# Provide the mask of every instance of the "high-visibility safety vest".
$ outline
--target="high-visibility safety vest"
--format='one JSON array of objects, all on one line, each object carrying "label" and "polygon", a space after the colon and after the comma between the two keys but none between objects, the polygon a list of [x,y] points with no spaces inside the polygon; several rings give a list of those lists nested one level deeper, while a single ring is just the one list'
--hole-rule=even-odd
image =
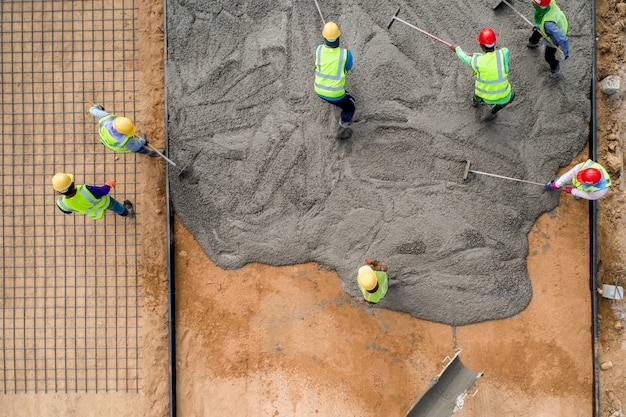
[{"label": "high-visibility safety vest", "polygon": [[133,152],[123,147],[131,137],[117,132],[114,127],[113,121],[116,116],[111,114],[99,119],[100,128],[99,133],[101,141],[105,146],[114,151],[119,152]]},{"label": "high-visibility safety vest", "polygon": [[346,72],[345,68],[348,54],[346,49],[338,47],[334,48],[330,48],[322,44],[316,46],[315,81],[315,92],[322,96],[330,98],[337,98],[341,97],[346,93],[344,88]]},{"label": "high-visibility safety vest", "polygon": [[594,168],[600,171],[602,175],[602,179],[596,184],[591,185],[578,182],[576,175],[572,180],[572,184],[576,188],[582,191],[589,192],[593,192],[602,190],[608,188],[612,185],[610,179],[609,175],[605,168],[601,165],[591,160],[588,160],[581,166],[580,171],[589,168]]},{"label": "high-visibility safety vest", "polygon": [[508,78],[508,74],[505,70],[504,55],[500,49],[492,52],[474,55],[471,61],[471,66],[474,71],[475,77],[475,95],[486,100],[495,101],[507,97],[511,91],[511,87]]},{"label": "high-visibility safety vest", "polygon": [[565,15],[557,5],[555,0],[550,1],[550,8],[548,12],[544,16],[541,23],[540,28],[543,34],[546,34],[545,29],[545,22],[554,22],[562,33],[567,36],[568,26],[568,22]]},{"label": "high-visibility safety vest", "polygon": [[102,218],[105,211],[110,206],[111,200],[109,194],[98,199],[89,191],[85,185],[79,185],[77,188],[77,192],[72,198],[63,197],[57,200],[57,206],[67,212],[73,211],[85,214],[95,220]]},{"label": "high-visibility safety vest", "polygon": [[372,303],[378,303],[386,294],[388,290],[388,282],[387,273],[383,271],[373,271],[376,276],[378,284],[377,290],[375,292],[371,293],[361,287],[357,279],[357,284],[362,293],[365,300]]}]

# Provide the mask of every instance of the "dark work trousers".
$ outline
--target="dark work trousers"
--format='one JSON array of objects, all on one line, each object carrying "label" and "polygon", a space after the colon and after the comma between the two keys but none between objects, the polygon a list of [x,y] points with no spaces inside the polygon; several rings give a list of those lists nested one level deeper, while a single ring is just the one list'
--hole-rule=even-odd
[{"label": "dark work trousers", "polygon": [[[546,61],[549,65],[552,71],[556,71],[559,67],[559,63],[555,56],[557,51],[556,49],[550,46],[545,46],[544,56]],[[540,32],[534,29],[530,39],[529,37],[529,42],[535,44],[540,42],[543,38]]]},{"label": "dark work trousers", "polygon": [[341,108],[342,109],[341,116],[341,120],[344,122],[350,122],[354,116],[355,110],[355,99],[346,91],[345,95],[342,99],[334,101],[323,99],[332,104]]}]

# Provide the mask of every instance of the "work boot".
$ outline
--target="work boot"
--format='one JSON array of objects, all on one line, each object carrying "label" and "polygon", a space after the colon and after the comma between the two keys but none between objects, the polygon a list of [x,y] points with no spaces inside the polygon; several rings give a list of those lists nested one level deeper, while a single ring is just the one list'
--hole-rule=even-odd
[{"label": "work boot", "polygon": [[[158,153],[151,149],[150,151],[151,151],[148,155],[151,157],[158,157],[160,156],[159,153]],[[163,154],[165,150],[163,149],[158,149],[156,150],[162,154]]]},{"label": "work boot", "polygon": [[340,117],[339,122],[340,127],[345,129],[348,128],[349,124],[349,122],[345,121],[343,121]]},{"label": "work boot", "polygon": [[537,48],[539,46],[539,42],[535,43],[534,43],[529,40],[526,46],[529,48]]},{"label": "work boot", "polygon": [[126,217],[131,218],[133,217],[134,211],[132,203],[128,200],[124,200],[123,205],[125,209],[126,209],[124,214],[122,216]]},{"label": "work boot", "polygon": [[557,62],[557,66],[555,69],[551,69],[550,78],[553,79],[558,79],[560,76],[560,63]]},{"label": "work boot", "polygon": [[475,96],[473,97],[472,98],[472,104],[471,102],[472,107],[478,107],[479,103],[480,105],[480,100]]}]

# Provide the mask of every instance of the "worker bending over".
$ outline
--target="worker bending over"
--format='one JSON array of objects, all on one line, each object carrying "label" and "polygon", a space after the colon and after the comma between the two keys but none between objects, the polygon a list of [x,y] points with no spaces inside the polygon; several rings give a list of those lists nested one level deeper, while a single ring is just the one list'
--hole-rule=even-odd
[{"label": "worker bending over", "polygon": [[[534,14],[533,19],[536,26],[533,28],[533,32],[527,44],[528,48],[537,48],[542,37],[545,46],[544,57],[551,69],[550,78],[556,79],[560,77],[560,61],[566,60],[569,56],[569,43],[567,35],[568,27],[568,22],[566,16],[557,5],[555,0],[532,0],[534,9]],[[556,47],[560,48],[561,52],[557,53]]]},{"label": "worker bending over", "polygon": [[600,164],[591,160],[588,160],[583,163],[578,164],[562,176],[544,185],[551,190],[556,190],[567,184],[573,185],[573,187],[568,186],[561,190],[576,197],[591,200],[596,200],[603,196],[611,185],[610,178],[605,168]]},{"label": "worker bending over", "polygon": [[363,295],[364,301],[374,304],[379,302],[387,293],[388,288],[387,265],[383,262],[367,258],[365,261],[366,264],[358,269],[357,284]]},{"label": "worker bending over", "polygon": [[515,97],[515,93],[512,89],[508,79],[509,69],[509,52],[507,48],[495,49],[497,40],[495,32],[489,28],[483,28],[478,35],[477,40],[481,47],[483,53],[472,53],[466,54],[459,45],[451,45],[450,48],[455,51],[459,59],[472,68],[475,78],[475,86],[474,95],[472,101],[472,106],[477,107],[481,101],[488,104],[493,104],[490,113],[486,118],[488,120],[495,118],[497,112],[513,101]]}]

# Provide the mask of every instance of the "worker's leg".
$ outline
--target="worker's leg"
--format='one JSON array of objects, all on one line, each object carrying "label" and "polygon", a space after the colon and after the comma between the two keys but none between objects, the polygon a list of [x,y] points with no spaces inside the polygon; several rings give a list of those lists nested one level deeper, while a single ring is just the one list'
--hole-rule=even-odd
[{"label": "worker's leg", "polygon": [[557,51],[555,48],[550,47],[546,47],[544,56],[546,61],[550,66],[550,68],[552,72],[556,72],[558,71],[560,66],[558,61],[555,56]]},{"label": "worker's leg", "polygon": [[117,214],[124,217],[132,217],[132,212],[133,208],[131,203],[127,200],[122,204],[112,197],[110,199],[110,206],[106,209],[114,211]]},{"label": "worker's leg", "polygon": [[538,30],[534,29],[533,30],[532,34],[528,41],[527,46],[527,47],[531,48],[535,48],[538,47],[542,37],[541,33]]},{"label": "worker's leg", "polygon": [[476,107],[484,100],[476,95],[474,95],[472,99],[472,107]]},{"label": "worker's leg", "polygon": [[355,111],[355,100],[347,91],[346,94],[342,99],[337,102],[337,105],[342,108],[341,117],[341,121],[345,123],[349,123],[352,119],[354,115]]},{"label": "worker's leg", "polygon": [[503,104],[497,104],[492,107],[491,111],[492,115],[496,113],[509,104],[514,101],[515,96],[515,92],[511,90],[511,94],[510,99],[507,103]]},{"label": "worker's leg", "polygon": [[158,153],[151,149],[145,146],[142,146],[136,153],[145,154],[151,157],[158,157],[159,155]]}]

